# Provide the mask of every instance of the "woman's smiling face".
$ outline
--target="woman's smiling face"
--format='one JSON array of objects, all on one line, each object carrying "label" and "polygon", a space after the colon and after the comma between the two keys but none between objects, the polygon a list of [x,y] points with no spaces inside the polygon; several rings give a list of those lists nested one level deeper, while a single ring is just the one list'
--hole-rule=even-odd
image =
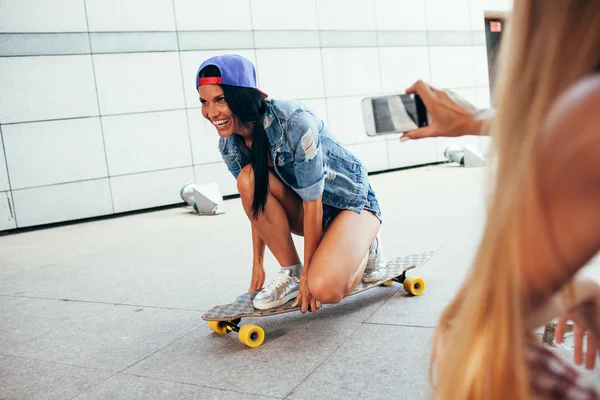
[{"label": "woman's smiling face", "polygon": [[213,124],[217,130],[218,135],[221,137],[230,137],[234,132],[234,128],[236,125],[236,118],[233,114],[227,103],[221,86],[217,85],[200,85],[198,89],[202,106],[202,115]]}]

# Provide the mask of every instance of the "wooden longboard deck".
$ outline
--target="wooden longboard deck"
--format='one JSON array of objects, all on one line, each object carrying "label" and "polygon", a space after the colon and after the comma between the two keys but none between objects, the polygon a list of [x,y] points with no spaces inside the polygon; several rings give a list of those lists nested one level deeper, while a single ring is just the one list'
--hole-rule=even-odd
[{"label": "wooden longboard deck", "polygon": [[[233,302],[228,304],[216,306],[206,312],[202,317],[203,320],[210,321],[231,321],[239,318],[252,317],[261,317],[280,314],[299,310],[300,306],[292,307],[294,299],[278,307],[266,310],[259,310],[253,307],[253,300],[258,291],[246,293],[240,296]],[[408,270],[419,267],[426,263],[436,252],[431,251],[397,258],[388,262],[387,275],[379,281],[371,283],[366,283],[360,282],[354,290],[349,296],[356,294],[376,286],[380,285],[384,282],[401,276]]]}]

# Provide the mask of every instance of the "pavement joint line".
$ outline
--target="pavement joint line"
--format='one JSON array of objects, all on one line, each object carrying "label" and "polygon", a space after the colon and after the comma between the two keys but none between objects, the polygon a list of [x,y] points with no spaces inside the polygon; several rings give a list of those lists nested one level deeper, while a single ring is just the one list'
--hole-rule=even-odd
[{"label": "pavement joint line", "polygon": [[[78,397],[95,388],[118,374],[122,374],[136,376],[132,374],[128,374],[124,373],[125,370],[135,365],[153,355],[171,345],[199,329],[201,327],[198,327],[185,334],[162,347],[158,349],[150,354],[136,361],[132,364],[120,370],[116,371],[105,379],[99,382],[95,385],[71,398],[70,400],[74,400]],[[156,378],[143,377],[150,379],[154,379]]]},{"label": "pavement joint line", "polygon": [[126,375],[135,377],[142,378],[164,382],[174,383],[193,386],[196,387],[212,389],[216,390],[223,391],[233,392],[241,394],[246,394],[260,397],[266,399],[285,399],[282,397],[267,396],[263,394],[254,393],[250,392],[245,392],[233,389],[228,389],[206,385],[182,381],[171,380],[169,379],[152,377],[148,376],[129,373],[121,371],[116,374]]},{"label": "pavement joint line", "polygon": [[390,296],[387,300],[382,301],[380,305],[370,314],[361,321],[360,321],[359,325],[353,332],[349,334],[347,338],[342,341],[339,346],[332,350],[332,352],[320,363],[297,385],[283,398],[286,399],[303,383],[326,361],[352,336],[360,329],[362,325],[366,323],[365,321],[377,312],[379,309],[398,293],[399,289],[396,289]]},{"label": "pavement joint line", "polygon": [[202,326],[198,326],[190,331],[175,339],[169,343],[158,349],[146,356],[136,361],[132,364],[124,368],[117,372],[121,373],[143,361],[157,353],[162,350],[168,347],[197,331]]},{"label": "pavement joint line", "polygon": [[422,328],[429,329],[435,329],[438,327],[436,326],[421,325],[401,324],[384,323],[376,322],[364,322],[364,324],[373,325],[389,326],[402,327]]},{"label": "pavement joint line", "polygon": [[146,305],[126,303],[118,303],[98,301],[79,300],[73,299],[59,298],[49,297],[27,296],[21,296],[0,294],[0,297],[6,297],[19,298],[30,299],[49,300],[67,302],[85,303],[96,304],[101,304],[118,306],[139,307],[155,309],[173,310],[180,311],[193,312],[202,313],[203,311],[196,309],[191,309],[168,307],[163,307]]},{"label": "pavement joint line", "polygon": [[1,356],[17,358],[29,360],[39,361],[73,367],[87,369],[91,370],[109,372],[113,372],[113,371],[101,368],[72,364],[59,361],[43,359],[41,358],[21,356],[12,354],[0,353]]},{"label": "pavement joint line", "polygon": [[[322,362],[315,366],[315,368],[297,385],[283,398],[288,399],[290,395],[292,395],[297,388],[301,385],[311,376],[315,373],[317,369],[321,366],[344,344],[365,324],[372,325],[400,326],[407,327],[412,327],[433,329],[434,327],[427,326],[409,325],[401,325],[378,323],[371,323],[362,321],[359,325],[355,330],[334,349],[330,353]],[[382,304],[380,307],[384,305]]]},{"label": "pavement joint line", "polygon": [[86,393],[115,376],[119,373],[117,372],[113,373],[113,374],[102,380],[101,381],[80,393],[77,394],[69,400],[74,400]]},{"label": "pavement joint line", "polygon": [[322,362],[315,366],[310,373],[292,389],[283,399],[288,399],[291,394],[293,394],[296,389],[300,386],[311,376],[315,373],[317,369],[321,367],[336,351],[348,341],[350,337],[357,333],[364,323],[365,322],[360,322],[355,330],[351,332],[348,336],[325,357]]},{"label": "pavement joint line", "polygon": [[364,319],[360,322],[362,323],[366,323],[367,320],[372,317],[375,313],[389,301],[393,298],[394,298],[397,293],[399,292],[399,288],[396,288],[394,292],[391,293],[391,294],[386,300],[382,301],[380,305],[370,314]]}]

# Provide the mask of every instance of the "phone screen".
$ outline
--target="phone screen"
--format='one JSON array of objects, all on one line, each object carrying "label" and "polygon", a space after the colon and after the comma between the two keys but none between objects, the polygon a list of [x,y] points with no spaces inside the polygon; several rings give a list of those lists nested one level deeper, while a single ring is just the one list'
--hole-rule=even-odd
[{"label": "phone screen", "polygon": [[414,130],[421,126],[427,125],[427,120],[426,111],[419,96],[408,95],[404,95],[389,96],[372,98],[373,117],[376,134],[397,132],[400,133]]}]

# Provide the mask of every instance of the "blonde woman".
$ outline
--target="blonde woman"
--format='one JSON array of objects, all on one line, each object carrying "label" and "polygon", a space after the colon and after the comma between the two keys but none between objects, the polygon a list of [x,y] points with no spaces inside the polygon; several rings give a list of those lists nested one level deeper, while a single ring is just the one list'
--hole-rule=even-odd
[{"label": "blonde woman", "polygon": [[562,314],[558,332],[561,337],[566,318],[575,319],[576,363],[583,362],[583,333],[588,330],[585,360],[587,368],[595,366],[600,340],[600,289],[597,282],[572,277],[600,250],[600,0],[515,0],[508,33],[502,45],[499,70],[501,83],[496,89],[497,115],[476,110],[420,82],[407,91],[420,93],[434,119],[430,127],[406,134],[411,138],[487,133],[494,137],[494,184],[484,234],[469,275],[456,296],[442,314],[436,336],[432,364],[436,395],[443,400],[488,399],[599,399],[600,395],[592,385],[584,383],[575,370],[533,339],[533,329]]}]

